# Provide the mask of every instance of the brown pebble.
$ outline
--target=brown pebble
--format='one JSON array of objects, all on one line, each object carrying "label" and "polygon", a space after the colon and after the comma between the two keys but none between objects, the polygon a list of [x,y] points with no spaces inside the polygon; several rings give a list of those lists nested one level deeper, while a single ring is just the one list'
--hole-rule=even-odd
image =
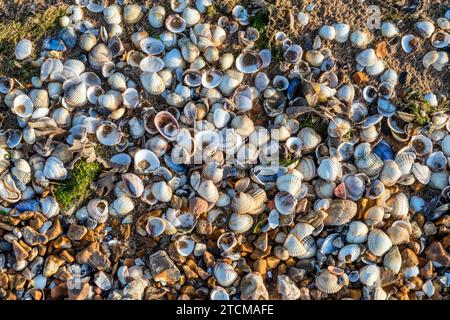
[{"label": "brown pebble", "polygon": [[18,241],[13,241],[12,245],[16,260],[18,261],[26,259],[28,257],[28,253],[23,246],[20,245]]},{"label": "brown pebble", "polygon": [[440,242],[434,241],[431,245],[427,247],[425,251],[425,255],[432,261],[433,261],[437,262],[446,267],[450,267],[450,253],[446,252],[444,248]]},{"label": "brown pebble", "polygon": [[255,261],[253,265],[253,270],[263,276],[267,273],[267,264],[266,260],[262,259],[259,259]]},{"label": "brown pebble", "polygon": [[205,251],[203,255],[203,258],[205,263],[207,267],[212,267],[214,265],[215,261],[215,259],[213,255],[207,251]]},{"label": "brown pebble", "polygon": [[52,227],[48,230],[46,234],[48,238],[49,241],[51,241],[55,239],[60,235],[62,234],[63,230],[59,219],[57,217],[53,219],[53,223]]},{"label": "brown pebble", "polygon": [[65,282],[61,283],[60,283],[53,287],[50,291],[50,295],[52,299],[57,299],[59,298],[67,295],[67,286]]},{"label": "brown pebble", "polygon": [[419,261],[416,254],[410,249],[409,248],[405,248],[401,254],[402,262],[402,266],[405,267],[410,267],[417,266],[419,263]]},{"label": "brown pebble", "polygon": [[274,269],[277,267],[280,262],[280,259],[274,256],[270,256],[266,258],[267,266],[267,267],[269,270]]},{"label": "brown pebble", "polygon": [[71,242],[69,238],[64,236],[60,236],[62,237],[57,238],[53,243],[54,248],[59,249],[68,249],[72,247],[72,246]]},{"label": "brown pebble", "polygon": [[86,227],[74,224],[71,224],[69,228],[67,234],[68,238],[74,241],[79,241],[83,239],[87,232],[87,228]]}]

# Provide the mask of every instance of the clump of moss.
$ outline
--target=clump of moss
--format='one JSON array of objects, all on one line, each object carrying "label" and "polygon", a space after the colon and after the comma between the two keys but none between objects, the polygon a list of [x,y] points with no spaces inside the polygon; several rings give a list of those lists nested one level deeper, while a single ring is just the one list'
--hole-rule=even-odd
[{"label": "clump of moss", "polygon": [[260,49],[267,47],[268,43],[267,27],[269,20],[269,13],[267,9],[262,9],[258,11],[257,11],[254,16],[250,25],[258,31],[260,35],[259,38],[256,43],[256,46]]},{"label": "clump of moss", "polygon": [[211,5],[206,8],[206,12],[205,13],[208,18],[212,18],[216,16],[218,13],[217,9],[216,9],[215,5]]},{"label": "clump of moss", "polygon": [[410,87],[405,90],[404,95],[399,99],[394,102],[398,105],[403,106],[403,111],[412,113],[416,118],[415,120],[418,125],[423,127],[428,125],[431,121],[431,114],[441,111],[450,111],[450,101],[446,101],[442,102],[437,106],[431,106],[424,98],[424,93],[420,90]]},{"label": "clump of moss", "polygon": [[313,128],[317,133],[323,137],[327,136],[328,123],[325,121],[319,116],[313,114],[309,114],[302,120],[300,120],[300,129],[307,127]]},{"label": "clump of moss", "polygon": [[0,74],[7,75],[16,78],[20,81],[24,82],[30,79],[34,72],[38,72],[29,64],[25,64],[14,59],[15,44],[22,39],[26,38],[32,41],[35,46],[41,42],[43,38],[55,32],[58,26],[59,18],[65,14],[66,10],[66,5],[61,5],[56,7],[51,7],[42,13],[38,13],[30,17],[23,21],[13,21],[0,23]]},{"label": "clump of moss", "polygon": [[101,171],[101,165],[97,162],[88,163],[83,160],[79,160],[76,164],[74,168],[70,173],[68,178],[64,181],[62,185],[59,185],[55,191],[55,196],[62,209],[65,210],[69,208],[80,199],[84,199],[88,196],[90,183],[97,178]]}]

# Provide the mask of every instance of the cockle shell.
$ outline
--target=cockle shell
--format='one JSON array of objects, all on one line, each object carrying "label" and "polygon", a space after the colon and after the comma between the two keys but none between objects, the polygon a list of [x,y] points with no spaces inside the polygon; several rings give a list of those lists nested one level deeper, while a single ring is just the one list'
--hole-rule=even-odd
[{"label": "cockle shell", "polygon": [[214,277],[216,278],[218,284],[224,287],[227,287],[232,285],[237,278],[238,277],[237,273],[234,269],[230,264],[223,262],[217,262],[213,270]]},{"label": "cockle shell", "polygon": [[245,214],[241,214],[233,213],[230,217],[229,222],[228,222],[230,230],[236,233],[244,233],[250,230],[253,224],[253,219],[251,215]]},{"label": "cockle shell", "polygon": [[357,211],[357,204],[350,200],[343,200],[339,199],[337,200],[333,200],[330,207],[327,211],[328,215],[324,221],[325,226],[337,226],[345,224],[349,221],[356,215]]},{"label": "cockle shell", "polygon": [[301,186],[301,184],[302,176],[300,172],[294,169],[286,174],[281,176],[277,178],[276,183],[276,185],[279,191],[283,191],[288,192],[294,195],[297,193]]},{"label": "cockle shell", "polygon": [[391,197],[386,203],[387,206],[391,209],[390,212],[391,216],[396,219],[404,219],[408,215],[409,209],[409,200],[407,196],[403,193],[401,192]]},{"label": "cockle shell", "polygon": [[387,234],[382,231],[383,230],[377,229],[373,229],[373,230],[369,232],[368,239],[367,241],[370,252],[377,256],[381,257],[382,256],[388,251],[389,251],[392,246],[392,242]]},{"label": "cockle shell", "polygon": [[254,200],[252,196],[246,193],[242,192],[237,192],[232,198],[232,206],[236,213],[240,214],[244,214],[247,213],[253,209],[254,204]]},{"label": "cockle shell", "polygon": [[340,291],[344,286],[344,281],[338,276],[332,273],[327,270],[324,271],[317,276],[315,280],[315,284],[318,289],[324,293],[329,294],[334,294]]},{"label": "cockle shell", "polygon": [[49,157],[46,161],[43,170],[45,177],[51,180],[65,180],[67,176],[67,171],[64,166],[64,165],[60,159],[55,157]]}]

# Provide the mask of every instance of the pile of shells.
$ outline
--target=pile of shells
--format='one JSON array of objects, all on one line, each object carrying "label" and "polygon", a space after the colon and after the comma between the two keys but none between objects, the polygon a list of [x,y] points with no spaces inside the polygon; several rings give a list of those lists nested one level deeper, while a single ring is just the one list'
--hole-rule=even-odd
[{"label": "pile of shells", "polygon": [[[40,70],[26,87],[7,77],[0,78],[0,95],[16,125],[0,131],[0,298],[5,299],[271,299],[444,299],[450,285],[450,219],[450,113],[443,111],[433,113],[428,127],[417,126],[415,116],[394,103],[399,75],[389,68],[385,44],[372,45],[374,35],[343,23],[320,26],[313,39],[298,44],[284,32],[274,30],[275,44],[282,49],[281,61],[275,60],[270,49],[256,46],[261,35],[251,24],[255,12],[238,4],[212,22],[204,15],[213,0],[169,0],[166,6],[113,3],[94,0],[77,0],[60,20],[61,28],[54,37],[45,38],[39,55],[30,39],[18,41],[14,57]],[[436,49],[423,57],[424,68],[448,69],[449,24],[447,16],[415,24],[415,33],[400,38],[403,51],[413,54],[420,42],[417,36],[429,40]],[[78,160],[100,163],[103,172],[91,183],[92,195],[63,208],[54,190],[65,183]],[[332,41],[359,48],[352,71],[362,76],[379,77],[379,85],[367,85],[346,76],[328,44]],[[380,29],[384,38],[394,38],[400,32],[394,23],[384,21]],[[326,125],[325,133],[307,123],[307,117],[314,117]],[[309,23],[309,15],[300,11],[297,23],[299,28]],[[423,99],[435,107],[440,101],[430,92]],[[273,74],[273,65],[278,65],[279,74]]]}]

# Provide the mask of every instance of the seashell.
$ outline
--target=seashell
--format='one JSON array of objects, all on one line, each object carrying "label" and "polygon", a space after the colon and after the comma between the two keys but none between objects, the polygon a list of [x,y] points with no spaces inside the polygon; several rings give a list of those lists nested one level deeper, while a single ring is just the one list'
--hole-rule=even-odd
[{"label": "seashell", "polygon": [[102,43],[99,43],[93,47],[88,56],[89,62],[91,66],[94,70],[100,70],[103,66],[105,63],[113,61],[112,60],[112,52],[106,45]]},{"label": "seashell", "polygon": [[401,43],[403,51],[409,54],[415,52],[419,47],[419,42],[418,38],[411,34],[410,34],[403,36]]},{"label": "seashell", "polygon": [[164,7],[160,5],[156,5],[149,10],[148,19],[149,22],[152,27],[157,29],[162,27],[163,24],[165,19],[166,13],[166,11]]},{"label": "seashell", "polygon": [[238,71],[247,74],[251,73],[255,73],[261,69],[263,65],[263,61],[259,54],[257,52],[248,50],[245,50],[236,58],[235,65]]},{"label": "seashell", "polygon": [[290,257],[296,257],[301,259],[306,258],[313,256],[316,252],[317,248],[314,239],[311,237],[307,237],[299,241],[292,233],[289,233],[284,241],[283,246],[288,252]]},{"label": "seashell", "polygon": [[275,207],[278,211],[279,213],[283,215],[287,215],[292,214],[294,210],[297,203],[297,199],[291,194],[287,192],[278,192],[275,196],[274,201],[275,199]]},{"label": "seashell", "polygon": [[203,180],[200,184],[197,190],[198,193],[202,198],[211,203],[215,203],[218,199],[219,195],[217,188],[213,183],[211,180]]},{"label": "seashell", "polygon": [[368,234],[368,228],[366,224],[360,221],[352,221],[349,225],[349,229],[346,235],[346,241],[350,243],[362,243],[366,242]]},{"label": "seashell", "polygon": [[221,56],[219,59],[219,64],[222,71],[228,70],[229,69],[233,66],[234,62],[234,56],[230,53],[226,53],[222,55]]},{"label": "seashell", "polygon": [[149,218],[146,224],[145,230],[149,237],[158,237],[162,235],[165,232],[167,223],[164,219],[157,217],[151,217]]},{"label": "seashell", "polygon": [[150,37],[144,37],[146,38],[142,38],[139,42],[139,46],[143,52],[144,52],[149,55],[156,56],[154,55],[159,55],[164,52],[165,48],[165,47],[164,43],[160,40]]},{"label": "seashell", "polygon": [[121,137],[121,133],[120,132],[114,123],[106,121],[105,120],[96,130],[96,136],[99,142],[104,145],[111,146],[115,145],[119,143]]},{"label": "seashell", "polygon": [[253,209],[254,204],[254,200],[252,196],[246,193],[242,192],[237,192],[232,198],[232,206],[235,212],[239,214],[243,214],[247,213]]},{"label": "seashell", "polygon": [[393,245],[400,245],[409,242],[410,238],[410,233],[407,229],[402,226],[397,224],[393,224],[388,228],[386,232],[389,237],[391,240]]},{"label": "seashell", "polygon": [[276,185],[278,190],[284,192],[288,192],[293,195],[294,195],[299,191],[301,186],[302,176],[300,172],[294,169],[283,175],[279,177],[278,177],[276,181]]},{"label": "seashell", "polygon": [[286,140],[286,148],[289,152],[291,154],[296,158],[300,158],[301,156],[301,150],[303,146],[303,143],[301,139],[297,137],[290,137],[290,138]]},{"label": "seashell", "polygon": [[201,16],[198,10],[195,9],[190,7],[186,7],[183,11],[183,13],[182,15],[184,20],[185,20],[188,27],[192,26],[196,24],[200,21],[201,17]]},{"label": "seashell", "polygon": [[398,248],[398,246],[394,246],[386,253],[383,259],[383,266],[389,269],[393,272],[397,274],[400,270],[402,264],[402,260],[400,252]]},{"label": "seashell", "polygon": [[46,90],[38,89],[34,89],[30,91],[28,95],[32,102],[34,107],[37,108],[48,108],[49,106],[49,98],[48,93]]},{"label": "seashell", "polygon": [[145,72],[140,75],[140,80],[142,85],[147,92],[152,95],[160,95],[165,89],[165,85],[163,79],[157,74],[159,73],[151,73]]},{"label": "seashell", "polygon": [[108,204],[106,200],[95,198],[96,199],[91,199],[88,203],[87,207],[87,211],[89,216],[89,219],[93,221],[96,225],[99,224],[105,223],[108,217]]},{"label": "seashell", "polygon": [[404,219],[407,215],[409,211],[409,200],[407,196],[403,193],[398,193],[390,198],[387,202],[386,205],[391,208],[390,212],[392,217],[396,219]]},{"label": "seashell", "polygon": [[165,64],[165,67],[171,70],[176,70],[174,69],[182,68],[184,64],[184,61],[181,52],[177,48],[173,48],[163,56],[163,60]]},{"label": "seashell", "polygon": [[236,233],[244,233],[250,230],[253,224],[253,219],[251,215],[245,214],[241,214],[233,213],[230,217],[229,222],[229,226],[230,230]]},{"label": "seashell", "polygon": [[367,32],[357,29],[359,30],[354,31],[350,36],[350,40],[353,46],[357,47],[362,49],[367,47],[367,45],[371,42],[371,38],[369,34]]},{"label": "seashell", "polygon": [[353,101],[355,94],[355,90],[353,86],[351,85],[342,85],[338,90],[336,94],[336,97],[340,100],[350,103]]},{"label": "seashell", "polygon": [[392,22],[386,21],[381,24],[381,32],[383,36],[387,38],[391,38],[395,36],[399,33],[399,28]]},{"label": "seashell", "polygon": [[322,292],[328,294],[334,294],[339,292],[344,286],[344,281],[338,276],[332,273],[327,270],[325,270],[325,271],[321,273],[316,277],[315,282],[316,287]]},{"label": "seashell", "polygon": [[120,10],[120,6],[115,4],[112,4],[104,9],[103,12],[104,18],[107,24],[120,24],[122,18]]},{"label": "seashell", "polygon": [[383,256],[384,254],[390,250],[392,246],[392,242],[387,234],[382,231],[383,230],[378,229],[374,229],[369,232],[369,233],[367,241],[370,252],[379,257]]},{"label": "seashell", "polygon": [[211,301],[212,300],[222,300],[222,301],[226,300],[230,300],[230,299],[229,295],[225,289],[219,286],[216,286],[215,288],[211,290],[209,296]]},{"label": "seashell", "polygon": [[215,278],[218,284],[224,287],[228,287],[232,285],[234,283],[238,276],[232,265],[229,264],[224,262],[217,262],[214,267],[213,272]]},{"label": "seashell", "polygon": [[361,249],[359,245],[357,244],[350,244],[345,246],[340,249],[338,255],[338,259],[346,263],[352,263],[356,261],[360,257],[361,253]]},{"label": "seashell", "polygon": [[380,269],[377,265],[373,264],[369,264],[371,265],[367,265],[360,269],[360,277],[359,281],[364,285],[371,287],[378,283],[380,281],[381,275]]},{"label": "seashell", "polygon": [[423,20],[416,22],[414,26],[416,28],[415,29],[420,36],[424,38],[428,38],[431,37],[434,32],[435,28],[433,23],[429,21]]},{"label": "seashell", "polygon": [[410,175],[412,170],[412,167],[416,158],[415,154],[411,152],[402,152],[398,154],[397,154],[395,158],[395,161],[397,164],[401,173],[401,176],[404,177]]},{"label": "seashell", "polygon": [[67,171],[64,166],[64,165],[60,159],[55,157],[48,157],[46,161],[43,170],[44,175],[47,179],[54,180],[65,180],[67,176]]},{"label": "seashell", "polygon": [[430,138],[420,134],[421,135],[416,135],[411,138],[411,145],[414,149],[418,157],[425,157],[429,155],[433,150],[433,144]]},{"label": "seashell", "polygon": [[0,77],[0,93],[6,94],[10,92],[13,88],[14,86],[14,82],[12,78],[6,77]]},{"label": "seashell", "polygon": [[450,42],[450,34],[444,31],[439,31],[435,33],[434,33],[431,38],[431,44],[436,48],[442,49],[449,46]]},{"label": "seashell", "polygon": [[194,251],[195,243],[189,236],[183,236],[176,240],[175,245],[177,252],[182,256],[186,257],[188,256]]},{"label": "seashell", "polygon": [[164,62],[161,58],[152,56],[144,58],[140,62],[140,69],[145,72],[154,73],[161,71],[164,67]]},{"label": "seashell", "polygon": [[291,45],[284,53],[284,57],[286,61],[290,63],[294,63],[298,62],[301,58],[303,54],[303,52],[302,48],[298,45]]},{"label": "seashell", "polygon": [[315,229],[311,224],[307,223],[297,223],[293,229],[292,231],[295,237],[300,241],[307,237],[311,235]]},{"label": "seashell", "polygon": [[134,24],[136,23],[142,18],[143,14],[141,6],[137,4],[129,4],[124,6],[123,13],[123,18],[126,23],[130,24]]},{"label": "seashell", "polygon": [[313,129],[308,127],[304,127],[306,128],[303,128],[299,131],[298,136],[303,142],[303,146],[302,151],[303,154],[307,154],[311,152],[316,149],[316,147],[320,144],[321,140],[321,136]]},{"label": "seashell", "polygon": [[378,59],[377,57],[374,49],[367,49],[362,51],[356,55],[356,62],[361,65],[365,67],[367,67],[375,65],[377,63]]},{"label": "seashell", "polygon": [[33,103],[32,101],[27,95],[23,94],[19,94],[14,98],[12,108],[11,106],[11,111],[19,117],[23,118],[27,118],[31,116],[33,112]]},{"label": "seashell", "polygon": [[303,180],[306,181],[311,181],[316,175],[316,167],[314,161],[311,157],[302,157],[299,163],[296,168],[301,174],[303,176]]},{"label": "seashell", "polygon": [[378,76],[378,75],[382,74],[385,69],[385,65],[383,61],[381,60],[377,60],[373,65],[366,67],[365,71],[366,71],[368,75],[373,76]]},{"label": "seashell", "polygon": [[325,40],[331,41],[335,39],[336,35],[336,31],[334,27],[334,26],[323,25],[319,30],[319,36]]},{"label": "seashell", "polygon": [[111,214],[115,214],[120,216],[124,216],[131,212],[134,208],[134,204],[131,198],[127,196],[121,195],[112,203],[109,210]]},{"label": "seashell", "polygon": [[328,215],[324,221],[325,226],[336,226],[345,224],[349,221],[356,215],[357,211],[357,204],[350,200],[344,200],[338,199],[340,200],[333,200],[328,210],[327,211]]},{"label": "seashell", "polygon": [[337,159],[333,158],[327,158],[320,159],[320,163],[318,168],[317,171],[318,176],[325,180],[330,182],[334,181],[339,177],[343,174],[342,173],[340,165]]},{"label": "seashell", "polygon": [[16,44],[15,51],[15,57],[19,60],[23,60],[31,56],[33,49],[33,45],[31,41],[27,39],[22,39]]},{"label": "seashell", "polygon": [[384,217],[385,213],[384,207],[376,205],[377,206],[370,207],[366,212],[364,215],[364,221],[368,226],[372,226],[376,225],[382,221]]},{"label": "seashell", "polygon": [[126,185],[131,195],[135,198],[139,198],[142,194],[144,190],[144,185],[142,179],[137,176],[136,174],[130,173],[124,173],[126,174],[122,174],[122,180]]},{"label": "seashell", "polygon": [[134,156],[134,168],[136,173],[141,174],[149,174],[153,172],[159,168],[160,166],[160,162],[158,158],[152,151],[146,149],[142,149],[138,151],[137,151]]},{"label": "seashell", "polygon": [[55,198],[51,197],[52,196],[48,196],[40,199],[40,201],[41,213],[49,219],[59,214],[60,210],[59,204],[58,203]]},{"label": "seashell", "polygon": [[342,23],[337,23],[333,25],[333,26],[335,30],[335,38],[338,43],[344,43],[348,40],[350,32],[350,27],[348,24]]},{"label": "seashell", "polygon": [[201,83],[203,87],[210,89],[217,87],[222,82],[223,76],[221,72],[216,70],[210,69],[212,70],[207,70],[203,72],[201,80]]},{"label": "seashell", "polygon": [[420,163],[414,163],[412,168],[412,172],[417,181],[422,184],[426,185],[429,183],[431,176],[431,172],[428,166],[419,164]]},{"label": "seashell", "polygon": [[430,178],[429,186],[432,188],[440,190],[444,189],[448,184],[448,180],[449,176],[448,172],[444,171],[444,172],[433,172]]},{"label": "seashell", "polygon": [[324,61],[325,57],[324,56],[320,51],[315,50],[311,50],[306,52],[304,58],[311,66],[316,67],[320,67]]},{"label": "seashell", "polygon": [[433,171],[437,171],[444,170],[448,163],[447,159],[442,151],[437,151],[430,154],[426,161],[426,165]]},{"label": "seashell", "polygon": [[179,33],[183,32],[186,28],[187,25],[186,22],[180,15],[176,14],[171,14],[170,16],[169,14],[165,20],[165,25],[167,29],[168,30],[173,33]]}]

